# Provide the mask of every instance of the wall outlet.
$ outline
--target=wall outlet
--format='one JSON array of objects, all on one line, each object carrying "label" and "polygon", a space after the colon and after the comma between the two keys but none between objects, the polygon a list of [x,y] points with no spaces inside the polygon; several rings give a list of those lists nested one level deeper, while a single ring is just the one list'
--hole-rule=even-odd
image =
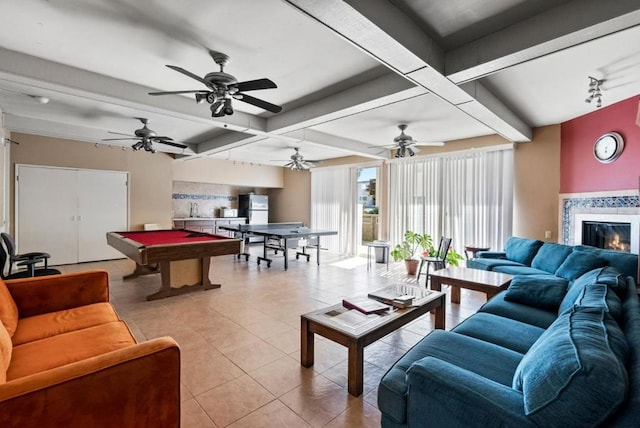
[{"label": "wall outlet", "polygon": [[551,239],[552,237],[552,232],[550,231],[545,231],[545,239]]}]

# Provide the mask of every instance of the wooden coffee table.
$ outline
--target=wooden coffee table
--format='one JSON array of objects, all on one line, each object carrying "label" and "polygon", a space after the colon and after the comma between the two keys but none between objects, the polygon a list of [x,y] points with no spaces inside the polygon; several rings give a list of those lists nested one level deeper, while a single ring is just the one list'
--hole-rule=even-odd
[{"label": "wooden coffee table", "polygon": [[360,396],[363,391],[363,356],[365,347],[392,332],[423,315],[435,309],[435,328],[445,329],[445,300],[446,294],[442,292],[433,292],[427,297],[417,302],[415,307],[393,310],[381,315],[369,316],[368,321],[363,320],[365,316],[354,310],[350,311],[339,304],[301,315],[301,364],[305,367],[311,367],[314,362],[314,332],[348,348],[348,392],[354,396]]},{"label": "wooden coffee table", "polygon": [[461,267],[449,267],[449,268],[438,270],[430,274],[431,289],[440,291],[442,285],[451,285],[451,303],[460,303],[460,288],[464,288],[479,291],[486,293],[488,300],[499,292],[506,289],[509,285],[513,277],[512,275],[490,271]]}]

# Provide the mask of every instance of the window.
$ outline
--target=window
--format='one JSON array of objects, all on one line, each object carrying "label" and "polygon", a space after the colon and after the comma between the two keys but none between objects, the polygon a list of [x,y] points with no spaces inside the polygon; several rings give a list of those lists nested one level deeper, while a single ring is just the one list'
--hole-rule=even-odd
[{"label": "window", "polygon": [[461,253],[467,244],[488,246],[492,248],[502,248],[512,229],[513,195],[513,150],[480,151],[436,157],[393,160],[390,165],[389,196],[390,239],[392,243],[400,242],[405,231],[410,230],[422,233],[428,233],[437,241],[442,235],[452,237],[454,247]]}]

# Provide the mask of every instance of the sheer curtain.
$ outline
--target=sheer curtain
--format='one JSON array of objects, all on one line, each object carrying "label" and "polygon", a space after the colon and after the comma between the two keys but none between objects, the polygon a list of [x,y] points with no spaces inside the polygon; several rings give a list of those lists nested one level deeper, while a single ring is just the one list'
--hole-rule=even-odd
[{"label": "sheer curtain", "polygon": [[509,149],[471,152],[444,156],[393,161],[390,166],[389,195],[390,235],[391,243],[401,242],[405,230],[431,234],[435,242],[443,235],[452,237],[454,248],[461,253],[467,244],[486,245],[494,249],[501,249],[512,229],[513,195],[513,151]]},{"label": "sheer curtain", "polygon": [[322,245],[330,251],[348,255],[357,254],[358,246],[362,236],[361,217],[358,213],[357,206],[357,167],[329,167],[311,169],[311,224],[314,229],[338,230],[338,235],[323,237]]}]

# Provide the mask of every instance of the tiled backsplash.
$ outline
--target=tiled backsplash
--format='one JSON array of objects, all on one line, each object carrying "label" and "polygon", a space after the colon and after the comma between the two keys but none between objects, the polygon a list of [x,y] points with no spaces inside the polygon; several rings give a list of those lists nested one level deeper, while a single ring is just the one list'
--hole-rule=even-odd
[{"label": "tiled backsplash", "polygon": [[173,218],[189,217],[192,202],[197,204],[199,217],[219,217],[219,208],[238,208],[238,195],[247,193],[266,194],[266,189],[219,184],[199,183],[193,182],[173,181],[172,198]]},{"label": "tiled backsplash", "polygon": [[640,214],[640,203],[638,195],[638,191],[630,190],[626,191],[622,190],[615,192],[595,192],[576,194],[561,194],[560,197],[561,216],[560,223],[562,235],[560,242],[564,244],[571,245],[581,244],[574,242],[574,231],[576,224],[575,215],[584,214],[629,215],[633,215]]}]

